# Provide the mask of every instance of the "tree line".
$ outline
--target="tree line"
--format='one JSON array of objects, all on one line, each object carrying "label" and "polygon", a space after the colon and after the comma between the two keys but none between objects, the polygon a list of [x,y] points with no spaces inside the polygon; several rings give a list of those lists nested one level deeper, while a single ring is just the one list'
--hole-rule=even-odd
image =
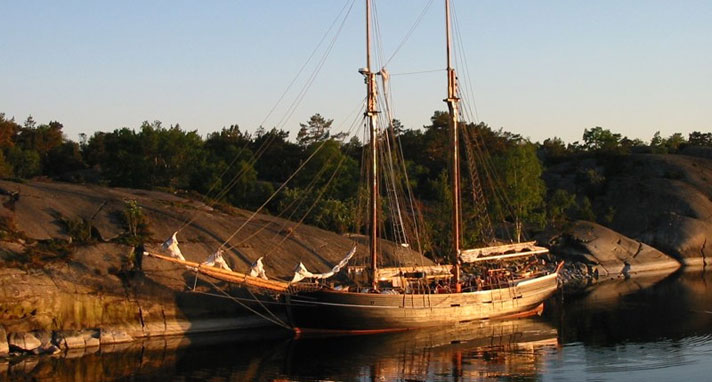
[{"label": "tree line", "polygon": [[[137,128],[123,128],[108,132],[96,132],[89,136],[82,134],[78,142],[65,138],[61,122],[38,123],[30,116],[22,124],[0,112],[0,178],[26,179],[41,176],[63,181],[103,184],[110,186],[192,192],[242,208],[256,210],[289,178],[288,186],[264,206],[264,212],[282,216],[294,220],[300,220],[336,232],[358,231],[359,185],[362,170],[360,160],[364,144],[355,138],[345,142],[343,135],[331,133],[332,120],[316,114],[302,124],[294,141],[285,130],[259,128],[251,134],[234,124],[203,137],[195,131],[186,131],[178,125],[164,126],[160,121],[144,122]],[[477,228],[492,226],[497,235],[503,225],[536,230],[577,218],[591,218],[591,204],[583,197],[560,190],[548,190],[541,177],[546,167],[572,158],[590,156],[619,156],[637,152],[676,153],[688,146],[712,146],[712,133],[694,132],[685,137],[678,132],[666,138],[656,132],[649,142],[629,138],[601,127],[586,129],[580,142],[565,144],[560,138],[551,138],[539,143],[514,134],[479,123],[466,126],[476,137],[478,148],[486,148],[487,156],[474,170],[483,180],[496,172],[496,185],[479,190],[487,197],[487,207],[499,212],[496,222],[483,221],[477,201],[465,198],[463,221]],[[450,205],[447,156],[448,144],[447,113],[436,111],[423,129],[407,129],[398,121],[393,121],[392,132],[398,136],[410,185],[425,217],[430,244],[426,249],[434,257],[447,253]],[[473,229],[463,238],[468,245],[485,241],[478,229]],[[477,187],[463,181],[463,195],[477,191]],[[463,163],[463,175],[469,171]]]}]

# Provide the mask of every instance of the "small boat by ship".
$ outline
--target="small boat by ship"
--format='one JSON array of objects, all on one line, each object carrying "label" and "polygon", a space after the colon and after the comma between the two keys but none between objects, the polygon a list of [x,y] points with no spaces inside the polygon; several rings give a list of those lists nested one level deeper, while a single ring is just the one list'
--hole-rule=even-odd
[{"label": "small boat by ship", "polygon": [[[461,322],[494,318],[528,316],[542,311],[543,302],[558,289],[557,275],[563,264],[545,261],[549,250],[532,242],[500,243],[479,248],[461,249],[460,145],[459,98],[457,80],[451,57],[450,2],[445,0],[447,52],[447,71],[448,93],[445,101],[448,106],[450,146],[450,184],[452,204],[451,265],[379,267],[381,239],[379,235],[381,198],[380,182],[379,150],[388,143],[385,133],[376,127],[377,107],[377,77],[388,77],[384,69],[374,73],[371,67],[371,0],[366,0],[366,66],[358,71],[364,76],[367,92],[364,119],[369,138],[365,152],[368,174],[368,243],[370,264],[362,266],[347,266],[356,251],[355,246],[343,260],[326,273],[311,273],[300,263],[291,282],[267,279],[261,259],[257,260],[248,274],[234,272],[222,263],[219,250],[208,262],[201,264],[184,260],[180,252],[175,235],[163,246],[172,256],[151,253],[147,255],[183,265],[201,275],[272,294],[279,305],[284,307],[288,325],[296,331],[334,331],[356,333],[402,330],[446,325]],[[332,282],[337,274],[342,277]]]}]

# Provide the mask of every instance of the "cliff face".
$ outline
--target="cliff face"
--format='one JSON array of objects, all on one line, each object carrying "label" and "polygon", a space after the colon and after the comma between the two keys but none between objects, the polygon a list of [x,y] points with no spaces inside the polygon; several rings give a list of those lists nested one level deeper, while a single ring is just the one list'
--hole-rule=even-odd
[{"label": "cliff face", "polygon": [[712,246],[707,242],[712,236],[712,159],[678,155],[639,155],[622,164],[621,176],[614,176],[609,183],[604,198],[615,209],[616,213],[611,223],[611,228],[653,246],[687,264],[707,264],[712,258]]},{"label": "cliff face", "polygon": [[712,158],[683,155],[632,154],[627,156],[590,158],[570,161],[553,166],[546,172],[545,179],[550,189],[563,189],[580,197],[585,196],[590,199],[597,217],[597,222],[622,235],[651,247],[675,259],[685,265],[706,265],[712,257],[712,245],[708,242],[712,236]]},{"label": "cliff face", "polygon": [[[66,336],[77,340],[62,343],[78,345],[94,344],[93,337],[107,343],[127,341],[137,337],[227,329],[269,324],[233,300],[187,291],[196,284],[198,292],[221,295],[224,290],[237,297],[251,298],[250,294],[242,295],[223,284],[196,281],[194,273],[178,266],[146,257],[139,272],[131,255],[135,247],[127,244],[128,225],[124,216],[128,201],[135,201],[149,223],[150,237],[144,241],[148,251],[158,251],[162,242],[182,227],[178,235],[182,252],[188,260],[202,262],[222,244],[230,239],[224,257],[233,270],[245,272],[253,261],[262,256],[268,276],[291,280],[294,268],[301,260],[309,270],[323,272],[339,262],[360,238],[344,236],[266,215],[259,215],[248,223],[251,212],[235,209],[216,210],[201,202],[167,193],[37,181],[22,183],[0,181],[0,261],[0,328],[4,327],[8,333],[33,331],[41,337],[46,333],[75,332]],[[430,261],[404,249],[384,245],[386,264],[396,257],[406,263],[431,265]],[[67,222],[82,220],[91,224],[91,238],[77,234],[78,228],[69,228]],[[367,257],[367,246],[359,245],[353,264],[363,263]],[[270,306],[276,315],[281,315],[278,306]],[[85,329],[93,330],[80,336],[76,332]],[[86,239],[79,243],[76,236]]]},{"label": "cliff face", "polygon": [[[224,254],[232,269],[245,271],[257,258],[263,256],[268,276],[291,278],[295,266],[301,261],[310,270],[325,271],[341,260],[360,238],[350,238],[309,226],[266,215],[258,215],[246,224],[253,212],[232,208],[214,209],[202,202],[162,192],[113,188],[85,185],[31,181],[23,184],[0,181],[0,189],[5,191],[0,212],[15,230],[34,240],[46,240],[50,239],[71,240],[70,234],[61,220],[81,218],[91,223],[99,237],[97,242],[117,244],[128,229],[123,217],[127,201],[135,201],[150,224],[151,238],[146,242],[147,250],[155,250],[177,230],[181,249],[188,260],[202,262],[225,242],[229,250]],[[384,263],[392,263],[396,257],[407,264],[432,263],[404,249],[398,249],[397,257],[392,246],[384,245]],[[363,262],[367,257],[367,248],[360,244],[354,262]]]}]

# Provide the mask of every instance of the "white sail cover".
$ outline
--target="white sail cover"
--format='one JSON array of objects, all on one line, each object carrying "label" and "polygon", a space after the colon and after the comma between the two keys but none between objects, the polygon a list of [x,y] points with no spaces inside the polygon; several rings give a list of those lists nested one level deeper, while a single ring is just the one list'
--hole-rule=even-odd
[{"label": "white sail cover", "polygon": [[216,252],[209,256],[207,260],[201,264],[204,265],[211,266],[224,269],[228,271],[232,271],[225,260],[224,261],[223,255],[224,251],[219,249]]},{"label": "white sail cover", "polygon": [[262,261],[263,257],[260,257],[252,264],[250,268],[249,275],[253,277],[258,277],[263,279],[268,280],[268,278],[264,269],[264,266]]},{"label": "white sail cover", "polygon": [[178,232],[174,232],[171,238],[165,241],[162,246],[162,250],[167,253],[171,256],[180,260],[185,261],[185,259],[181,252],[180,248],[178,246],[178,241],[176,237],[177,233]]},{"label": "white sail cover", "polygon": [[352,258],[356,252],[356,246],[354,246],[351,251],[347,254],[345,258],[343,259],[328,272],[324,273],[315,274],[308,271],[301,261],[295,269],[295,274],[291,282],[292,283],[299,282],[305,278],[324,279],[331,277],[335,274],[339,272],[348,262]]}]

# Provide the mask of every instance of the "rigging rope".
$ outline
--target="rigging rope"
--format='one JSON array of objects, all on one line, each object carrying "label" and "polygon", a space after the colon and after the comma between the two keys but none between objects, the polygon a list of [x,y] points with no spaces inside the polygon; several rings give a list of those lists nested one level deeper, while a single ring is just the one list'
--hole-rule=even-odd
[{"label": "rigging rope", "polygon": [[[466,128],[462,132],[466,134],[466,130],[470,130],[470,136],[464,138],[471,140],[474,153],[478,158],[487,179],[490,190],[495,202],[500,206],[497,211],[500,215],[503,227],[507,226],[504,214],[505,209],[512,216],[516,217],[519,214],[513,209],[513,205],[506,192],[506,189],[499,178],[495,174],[495,166],[488,152],[481,135],[476,133],[475,129],[471,128],[465,123]],[[451,3],[451,7],[453,16],[453,24],[455,32],[455,41],[458,48],[454,52],[460,67],[464,68],[465,82],[458,77],[458,84],[464,84],[464,86],[458,86],[458,97],[462,98],[463,112],[468,120],[479,122],[479,113],[476,105],[467,58],[459,22],[454,4]],[[504,229],[512,242],[513,240],[512,234],[508,229]],[[472,102],[468,102],[471,98]]]},{"label": "rigging rope", "polygon": [[[217,297],[226,298],[234,301],[244,308],[256,315],[278,326],[288,329],[292,329],[292,327],[288,325],[267,308],[248,288],[246,288],[252,297],[252,299],[240,298],[231,295],[205,277],[200,279],[211,285],[216,290],[220,292],[220,295],[195,290],[194,285],[191,285],[182,278],[177,278],[174,280],[180,280],[191,293],[202,294]],[[271,317],[265,315],[245,304],[240,300],[255,301],[262,306]],[[176,271],[172,268],[167,270],[144,270],[144,273],[148,275],[155,274],[171,274]],[[197,280],[198,272],[196,272],[196,284]],[[179,269],[183,269],[183,267],[179,267]]]},{"label": "rigging rope", "polygon": [[265,257],[286,241],[296,230],[299,227],[309,214],[322,198],[324,194],[338,173],[346,157],[342,157],[337,166],[337,167],[327,182],[322,188],[320,192],[317,197],[312,204],[290,232],[280,241],[272,246],[265,256]]},{"label": "rigging rope", "polygon": [[[270,316],[263,314],[247,305],[217,286],[216,284],[206,278],[203,278],[204,281],[210,284],[213,288],[217,290],[227,298],[230,299],[251,312],[266,320],[286,329],[292,329],[292,327],[288,325],[281,320],[258,299],[252,292],[249,288],[245,288],[250,294],[253,298]],[[194,293],[201,293],[203,292],[194,291]]]},{"label": "rigging rope", "polygon": [[405,44],[411,36],[412,34],[420,23],[432,4],[434,0],[429,0],[428,2],[419,15],[408,31],[394,51],[389,58],[388,58],[383,66],[387,66]]},{"label": "rigging rope", "polygon": [[403,177],[404,188],[407,192],[406,199],[410,208],[409,212],[412,217],[412,230],[416,240],[417,246],[417,252],[422,253],[422,245],[420,235],[420,228],[418,222],[418,213],[415,207],[415,198],[413,194],[406,165],[405,157],[402,150],[402,145],[400,141],[400,136],[397,134],[393,125],[394,118],[390,100],[391,91],[390,84],[388,80],[388,76],[382,76],[382,80],[383,98],[387,116],[390,135],[393,141],[392,145],[396,148],[395,155],[401,166],[399,170],[402,171]]},{"label": "rigging rope", "polygon": [[[319,63],[298,95],[292,103],[286,113],[277,125],[280,129],[292,115],[303,99],[306,92],[316,78],[342,30],[344,25],[354,6],[356,0],[350,0],[350,5],[346,13],[341,20],[339,27],[328,48],[324,53]],[[242,176],[247,173],[248,166],[234,176],[223,189],[214,199],[212,203],[206,203],[213,190],[217,187],[218,183],[227,172],[237,161],[249,144],[249,139],[238,152],[227,167],[223,171],[208,190],[203,198],[203,202],[210,207],[215,204],[231,190],[237,183]],[[349,2],[347,0],[319,42],[303,65],[264,119],[260,126],[264,124],[281,102],[323,43],[326,38],[333,29]],[[252,158],[248,165],[252,166],[259,159],[276,137],[272,134],[268,139],[264,141]],[[198,209],[190,218],[186,218],[177,231],[179,232],[187,226],[193,223],[200,212]]]},{"label": "rigging rope", "polygon": [[[323,166],[313,178],[300,197],[293,200],[276,216],[282,218],[283,214],[291,209],[292,212],[285,218],[286,220],[274,234],[273,239],[280,235],[280,232],[283,231],[290,222],[292,218],[298,211],[301,206],[307,199],[316,183],[327,168],[326,166]],[[268,228],[273,222],[268,221],[257,230],[236,244],[230,246],[225,250],[230,250],[241,246],[249,240]],[[354,109],[349,115],[350,116],[359,114],[365,108],[365,103],[361,101],[358,108]],[[353,121],[352,124],[347,131],[347,135],[354,128]]]},{"label": "rigging rope", "polygon": [[343,29],[345,23],[353,8],[355,0],[353,0],[352,3],[342,21],[333,39],[332,39],[325,52],[318,64],[315,70],[309,78],[303,88],[297,96],[297,97],[287,110],[283,118],[279,121],[278,125],[286,124],[286,121],[291,118],[296,109],[303,99],[309,89],[315,80],[317,75],[320,71],[333,48],[338,37]]},{"label": "rigging rope", "polygon": [[344,11],[349,3],[350,1],[349,13],[355,2],[355,0],[347,0],[335,19],[334,19],[329,27],[313,50],[311,54],[300,68],[297,73],[278,99],[260,124],[260,126],[263,126],[281,102],[307,66],[323,43],[336,24],[340,17],[339,17]]}]

